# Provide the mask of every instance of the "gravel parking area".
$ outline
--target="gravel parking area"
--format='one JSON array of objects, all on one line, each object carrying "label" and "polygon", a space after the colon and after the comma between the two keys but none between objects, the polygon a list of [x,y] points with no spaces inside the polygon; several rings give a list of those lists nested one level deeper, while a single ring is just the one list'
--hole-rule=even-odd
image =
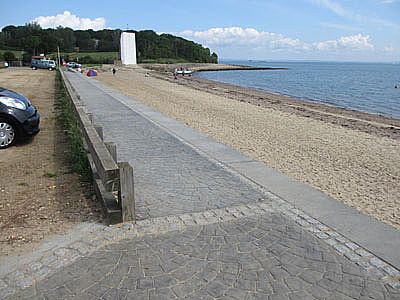
[{"label": "gravel parking area", "polygon": [[12,68],[0,70],[0,86],[16,91],[27,96],[38,109],[41,115],[41,132],[33,138],[7,149],[1,151],[0,156],[1,173],[0,180],[0,229],[1,233],[0,242],[0,255],[18,254],[26,251],[30,251],[44,239],[54,234],[62,232],[81,222],[99,220],[100,216],[100,208],[92,196],[92,187],[81,183],[78,175],[72,172],[68,157],[69,148],[67,138],[57,118],[58,111],[56,103],[55,73],[44,70],[33,71],[27,68]]}]

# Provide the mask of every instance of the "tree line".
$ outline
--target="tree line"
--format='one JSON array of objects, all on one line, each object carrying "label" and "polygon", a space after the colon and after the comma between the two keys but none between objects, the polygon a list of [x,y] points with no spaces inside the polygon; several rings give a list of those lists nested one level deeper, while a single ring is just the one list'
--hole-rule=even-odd
[{"label": "tree line", "polygon": [[[105,29],[96,31],[92,30],[75,30],[61,26],[54,29],[43,29],[37,24],[32,23],[22,26],[9,26],[3,27],[0,33],[0,49],[7,50],[15,50],[24,51],[24,55],[23,60],[30,61],[31,55],[47,54],[57,52],[57,45],[61,52],[119,52],[120,36],[123,30],[117,29]],[[149,60],[166,59],[180,60],[189,62],[210,63],[218,63],[218,57],[216,53],[211,53],[210,49],[206,48],[199,44],[170,34],[158,34],[151,30],[137,31],[127,30],[136,34],[136,42],[138,61],[141,62]]]}]

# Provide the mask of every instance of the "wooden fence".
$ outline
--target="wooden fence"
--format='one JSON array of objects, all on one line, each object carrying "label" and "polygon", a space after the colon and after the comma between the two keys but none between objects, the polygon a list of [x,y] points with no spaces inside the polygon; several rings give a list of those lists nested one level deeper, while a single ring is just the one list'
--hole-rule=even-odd
[{"label": "wooden fence", "polygon": [[85,147],[87,149],[89,161],[92,169],[94,181],[94,186],[97,197],[101,201],[108,219],[110,223],[127,222],[127,221],[136,223],[135,212],[134,185],[133,168],[128,162],[117,162],[117,151],[115,143],[104,142],[103,137],[103,127],[93,123],[93,118],[92,114],[87,112],[86,108],[80,100],[80,96],[74,88],[62,70],[60,70],[64,86],[69,95],[75,111],[76,117],[79,123]]}]

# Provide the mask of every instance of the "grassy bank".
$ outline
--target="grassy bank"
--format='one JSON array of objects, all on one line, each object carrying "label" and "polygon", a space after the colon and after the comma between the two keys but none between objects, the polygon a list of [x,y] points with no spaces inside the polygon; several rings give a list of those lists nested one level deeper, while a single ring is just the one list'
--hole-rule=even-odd
[{"label": "grassy bank", "polygon": [[[94,63],[97,64],[107,63],[111,63],[115,60],[118,60],[119,56],[119,52],[66,52],[64,53],[60,53],[60,56],[64,57],[67,61],[73,61],[86,64]],[[56,57],[58,53],[51,53],[50,56],[52,56]]]},{"label": "grassy bank", "polygon": [[92,175],[91,170],[85,149],[84,148],[80,129],[78,121],[76,117],[72,102],[63,85],[60,71],[57,71],[56,80],[56,105],[59,110],[58,119],[60,123],[61,123],[68,138],[70,147],[69,156],[73,171],[79,174],[82,180],[89,183],[92,179]]}]

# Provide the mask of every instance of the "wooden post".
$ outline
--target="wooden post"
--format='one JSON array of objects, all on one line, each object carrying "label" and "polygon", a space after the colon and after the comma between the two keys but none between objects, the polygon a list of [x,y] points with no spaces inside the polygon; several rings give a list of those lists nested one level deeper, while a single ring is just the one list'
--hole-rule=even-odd
[{"label": "wooden post", "polygon": [[133,167],[127,162],[122,162],[118,164],[120,172],[120,190],[121,200],[122,216],[123,222],[129,221],[133,221],[133,223],[136,223],[135,212],[134,188]]},{"label": "wooden post", "polygon": [[103,130],[102,126],[95,124],[93,125],[95,129],[101,140],[104,140],[103,131]]},{"label": "wooden post", "polygon": [[108,150],[113,158],[116,163],[117,161],[117,148],[115,143],[111,142],[105,142],[105,145]]}]

